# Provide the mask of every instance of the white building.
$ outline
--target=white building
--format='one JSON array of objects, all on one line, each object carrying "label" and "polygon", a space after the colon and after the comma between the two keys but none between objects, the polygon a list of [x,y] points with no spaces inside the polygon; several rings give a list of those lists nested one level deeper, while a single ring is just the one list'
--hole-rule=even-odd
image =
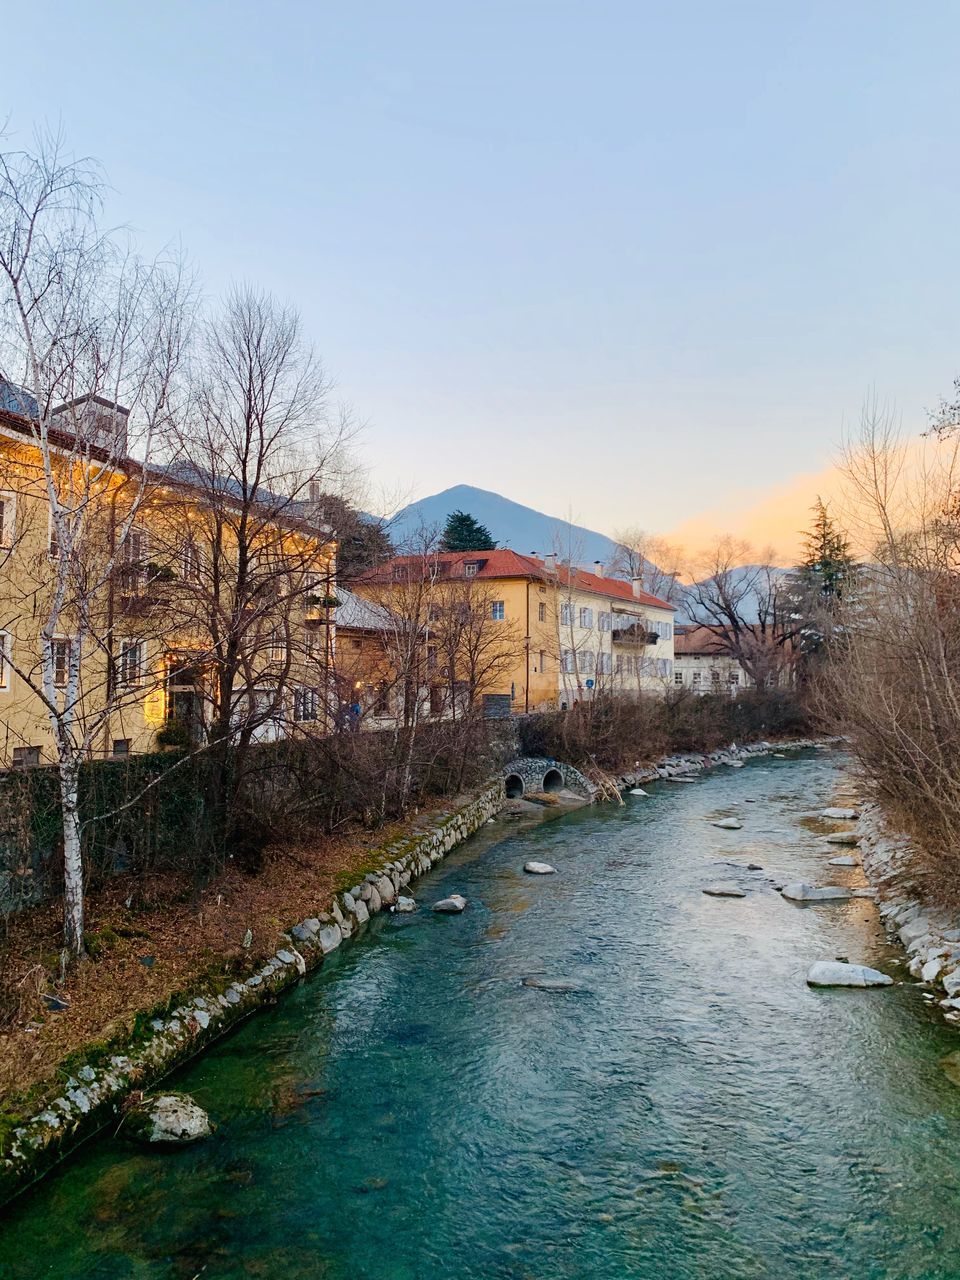
[{"label": "white building", "polygon": [[674,644],[674,606],[644,591],[639,579],[630,582],[555,563],[554,557],[546,557],[546,569],[555,572],[558,585],[559,691],[561,706],[589,699],[602,690],[625,694],[645,692],[665,692],[673,680]]}]

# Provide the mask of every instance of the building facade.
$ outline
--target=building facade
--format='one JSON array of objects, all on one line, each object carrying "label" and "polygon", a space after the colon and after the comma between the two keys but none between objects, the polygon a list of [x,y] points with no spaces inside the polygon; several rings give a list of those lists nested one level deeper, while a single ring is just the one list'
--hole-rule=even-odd
[{"label": "building facade", "polygon": [[[252,739],[269,738],[319,717],[335,629],[326,600],[335,571],[335,548],[328,531],[313,524],[305,512],[281,526],[262,523],[262,592],[252,607],[239,608],[231,595],[229,519],[213,519],[204,489],[117,453],[116,442],[84,441],[82,448],[66,427],[50,441],[52,480],[60,509],[70,514],[77,536],[62,547],[53,520],[35,422],[0,408],[0,768],[52,763],[57,755],[50,713],[52,705],[89,758],[114,758],[198,741],[209,730],[214,674],[220,661],[216,619],[229,623],[228,600],[244,628],[237,632],[246,683],[229,710],[235,724],[246,720]],[[125,421],[125,410],[98,400],[93,404],[98,432]],[[44,624],[54,615],[58,621],[47,664],[41,661]],[[288,551],[289,575],[275,566]]]}]

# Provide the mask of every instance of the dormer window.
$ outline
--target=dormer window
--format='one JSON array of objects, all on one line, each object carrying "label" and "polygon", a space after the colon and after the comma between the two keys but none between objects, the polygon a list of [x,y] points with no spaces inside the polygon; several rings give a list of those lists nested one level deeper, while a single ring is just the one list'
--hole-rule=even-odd
[{"label": "dormer window", "polygon": [[469,561],[464,563],[464,573],[465,577],[476,577],[481,566],[481,562],[477,561]]}]

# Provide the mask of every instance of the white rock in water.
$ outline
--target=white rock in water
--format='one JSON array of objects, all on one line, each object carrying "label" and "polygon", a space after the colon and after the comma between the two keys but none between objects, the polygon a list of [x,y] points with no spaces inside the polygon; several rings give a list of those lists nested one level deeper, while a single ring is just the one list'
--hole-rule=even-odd
[{"label": "white rock in water", "polygon": [[841,845],[854,846],[858,845],[860,839],[856,832],[852,831],[844,831],[830,834],[825,837],[827,842]]},{"label": "white rock in water", "polygon": [[212,1128],[208,1115],[189,1095],[172,1093],[166,1095],[148,1096],[128,1111],[124,1120],[124,1131],[139,1140],[152,1145],[185,1145],[210,1135]]},{"label": "white rock in water", "polygon": [[742,829],[743,824],[738,819],[732,818],[724,818],[713,822],[712,825],[718,828],[728,830],[737,830]]},{"label": "white rock in water", "polygon": [[534,861],[529,861],[524,864],[524,871],[529,874],[540,875],[545,875],[556,874],[556,868],[550,864],[544,862]]},{"label": "white rock in water", "polygon": [[744,762],[740,761],[728,761],[728,767],[735,769],[739,769],[744,767]]},{"label": "white rock in water", "polygon": [[858,811],[850,808],[831,807],[823,810],[820,816],[827,819],[840,820],[853,820],[859,817]]},{"label": "white rock in water", "polygon": [[744,898],[747,894],[736,885],[731,883],[720,883],[705,887],[702,891],[706,895],[718,897],[723,897]]},{"label": "white rock in water", "polygon": [[849,899],[852,895],[852,890],[838,886],[829,886],[815,887],[803,882],[796,882],[785,885],[781,892],[782,896],[793,901],[820,901]]},{"label": "white rock in water", "polygon": [[667,780],[674,783],[681,783],[685,784],[694,783],[697,779],[687,776],[673,776],[667,779]]},{"label": "white rock in water", "polygon": [[398,897],[395,908],[395,911],[399,913],[411,913],[417,911],[417,904],[413,898],[402,895]]},{"label": "white rock in water", "polygon": [[637,787],[630,790],[629,794],[636,796],[646,796],[649,794],[641,788]]},{"label": "white rock in water", "polygon": [[836,961],[821,961],[813,964],[808,972],[806,982],[812,987],[856,987],[860,988],[892,985],[892,979],[879,971],[867,966]]},{"label": "white rock in water", "polygon": [[829,865],[844,867],[853,867],[859,865],[858,861],[855,857],[848,855],[844,855],[828,859]]},{"label": "white rock in water", "polygon": [[922,981],[926,983],[931,983],[935,981],[941,972],[943,965],[943,960],[937,956],[929,960],[923,965],[920,975]]},{"label": "white rock in water", "polygon": [[462,912],[465,908],[467,904],[467,900],[460,894],[452,894],[447,898],[440,900],[434,904],[432,910],[438,913],[453,914]]}]

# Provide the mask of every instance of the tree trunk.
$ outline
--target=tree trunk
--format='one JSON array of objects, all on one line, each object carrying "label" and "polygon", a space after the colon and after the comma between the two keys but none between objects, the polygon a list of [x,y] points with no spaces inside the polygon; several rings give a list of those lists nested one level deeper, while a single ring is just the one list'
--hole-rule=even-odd
[{"label": "tree trunk", "polygon": [[64,927],[65,949],[72,958],[79,958],[84,952],[84,893],[80,822],[78,796],[78,772],[76,764],[70,761],[62,761],[59,767],[64,853]]}]

